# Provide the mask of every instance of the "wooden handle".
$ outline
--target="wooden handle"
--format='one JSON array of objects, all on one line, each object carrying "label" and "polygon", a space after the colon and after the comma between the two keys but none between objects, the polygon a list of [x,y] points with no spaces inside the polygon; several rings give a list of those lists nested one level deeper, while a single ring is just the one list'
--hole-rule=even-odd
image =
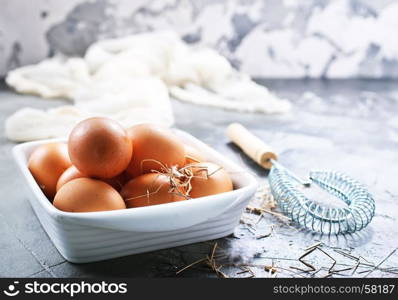
[{"label": "wooden handle", "polygon": [[271,159],[277,160],[277,155],[270,147],[257,137],[255,136],[239,123],[233,123],[228,126],[227,130],[227,134],[230,139],[237,145],[251,158],[264,168],[269,169],[272,167]]}]

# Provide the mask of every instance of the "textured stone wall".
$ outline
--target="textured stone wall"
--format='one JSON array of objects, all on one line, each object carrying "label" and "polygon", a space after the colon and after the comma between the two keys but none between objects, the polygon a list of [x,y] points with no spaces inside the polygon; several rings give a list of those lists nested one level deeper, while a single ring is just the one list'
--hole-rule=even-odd
[{"label": "textured stone wall", "polygon": [[68,55],[83,55],[89,45],[99,39],[158,29],[171,29],[179,33],[183,39],[189,43],[213,47],[223,54],[237,67],[253,76],[266,77],[320,77],[335,78],[358,77],[398,77],[398,1],[394,0],[283,0],[242,0],[238,1],[218,0],[154,0],[150,1],[138,0],[98,0],[94,1],[74,0],[65,1],[55,0],[3,0],[0,12],[0,75],[4,75],[8,70],[18,66],[37,62],[46,57],[58,52]]}]

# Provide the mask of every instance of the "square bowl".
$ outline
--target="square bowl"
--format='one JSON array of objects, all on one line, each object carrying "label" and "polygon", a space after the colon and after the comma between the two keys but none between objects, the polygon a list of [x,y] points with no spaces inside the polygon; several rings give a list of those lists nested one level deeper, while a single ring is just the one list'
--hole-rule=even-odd
[{"label": "square bowl", "polygon": [[137,208],[100,212],[78,213],[63,212],[55,208],[46,197],[34,179],[27,166],[28,158],[35,148],[41,145],[54,142],[65,142],[65,139],[55,139],[23,143],[15,146],[13,150],[13,155],[17,165],[26,182],[31,194],[28,198],[42,226],[59,252],[66,260],[76,263],[84,263],[97,261],[172,247],[224,237],[232,233],[239,222],[241,214],[256,191],[257,181],[254,176],[213,149],[189,134],[180,130],[174,130],[175,134],[186,144],[196,147],[204,156],[206,160],[216,163],[230,172],[234,186],[233,191],[210,196],[177,202]]}]

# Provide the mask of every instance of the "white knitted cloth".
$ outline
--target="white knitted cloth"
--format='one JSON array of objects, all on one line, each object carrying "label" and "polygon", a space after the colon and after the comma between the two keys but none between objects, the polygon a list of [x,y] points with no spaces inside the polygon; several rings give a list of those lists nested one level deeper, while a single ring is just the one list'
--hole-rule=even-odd
[{"label": "white knitted cloth", "polygon": [[211,49],[196,49],[187,45],[173,32],[152,32],[114,39],[100,41],[90,46],[83,58],[67,58],[59,56],[45,60],[38,64],[19,68],[10,72],[6,79],[7,84],[20,93],[37,95],[44,98],[64,98],[70,100],[72,104],[45,111],[31,108],[20,109],[6,120],[6,134],[9,139],[16,141],[23,141],[65,136],[77,122],[91,116],[106,116],[116,120],[126,127],[142,122],[154,122],[169,126],[173,124],[173,115],[169,95],[182,101],[246,112],[279,113],[289,110],[290,103],[271,94],[268,89],[255,83],[249,77],[235,71],[226,59]]}]

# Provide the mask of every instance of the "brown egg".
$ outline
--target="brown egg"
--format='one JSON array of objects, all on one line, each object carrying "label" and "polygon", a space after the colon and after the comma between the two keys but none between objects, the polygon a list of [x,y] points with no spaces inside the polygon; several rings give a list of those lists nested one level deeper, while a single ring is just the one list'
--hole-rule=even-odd
[{"label": "brown egg", "polygon": [[100,179],[103,181],[107,183],[112,186],[112,187],[118,191],[120,191],[122,188],[130,178],[125,172],[122,173],[114,177],[110,178]]},{"label": "brown egg", "polygon": [[46,196],[51,200],[55,195],[57,182],[59,178],[64,171],[72,165],[69,158],[66,144],[62,143],[52,143],[48,144],[42,145],[35,149],[30,156],[28,163],[28,167],[36,181],[43,191]]},{"label": "brown egg", "polygon": [[233,184],[229,174],[222,168],[215,164],[207,162],[193,164],[190,168],[195,176],[190,181],[192,188],[188,196],[194,198],[203,197],[217,194],[234,190],[233,189]]},{"label": "brown egg", "polygon": [[65,184],[70,181],[74,179],[85,177],[87,177],[87,176],[81,173],[76,167],[72,165],[62,173],[62,174],[59,178],[56,187],[56,191],[57,191]]},{"label": "brown egg", "polygon": [[171,131],[166,128],[151,124],[142,124],[131,127],[128,131],[132,141],[134,149],[134,155],[126,171],[130,175],[133,177],[156,170],[161,171],[163,166],[167,167],[178,166],[182,167],[185,162],[185,148],[183,143]]},{"label": "brown egg", "polygon": [[62,186],[55,196],[53,205],[60,210],[68,212],[88,212],[103,211],[123,209],[126,208],[124,201],[118,192],[108,184],[102,181],[88,178],[80,178],[76,179],[73,179]]},{"label": "brown egg", "polygon": [[[65,184],[70,181],[74,179],[81,178],[91,178],[86,175],[80,172],[75,166],[71,166],[61,175],[57,183],[56,189],[57,191]],[[120,191],[123,186],[128,180],[128,177],[124,172],[112,178],[99,179],[110,185],[118,191]],[[97,178],[92,178],[95,179]]]},{"label": "brown egg", "polygon": [[69,154],[72,162],[79,171],[90,177],[107,178],[111,178],[116,176],[123,172],[130,162],[133,150],[131,141],[126,132],[117,122],[110,119],[97,117],[88,119],[81,122],[73,129],[69,137],[68,146]]},{"label": "brown egg", "polygon": [[120,193],[125,201],[127,208],[155,205],[185,200],[187,198],[183,196],[186,193],[181,188],[172,189],[170,185],[170,179],[167,175],[154,173],[149,173],[137,177],[129,181],[122,189]]},{"label": "brown egg", "polygon": [[194,163],[203,162],[204,160],[204,158],[201,152],[193,146],[185,145],[185,153],[186,151],[185,158],[185,165],[186,165]]}]

